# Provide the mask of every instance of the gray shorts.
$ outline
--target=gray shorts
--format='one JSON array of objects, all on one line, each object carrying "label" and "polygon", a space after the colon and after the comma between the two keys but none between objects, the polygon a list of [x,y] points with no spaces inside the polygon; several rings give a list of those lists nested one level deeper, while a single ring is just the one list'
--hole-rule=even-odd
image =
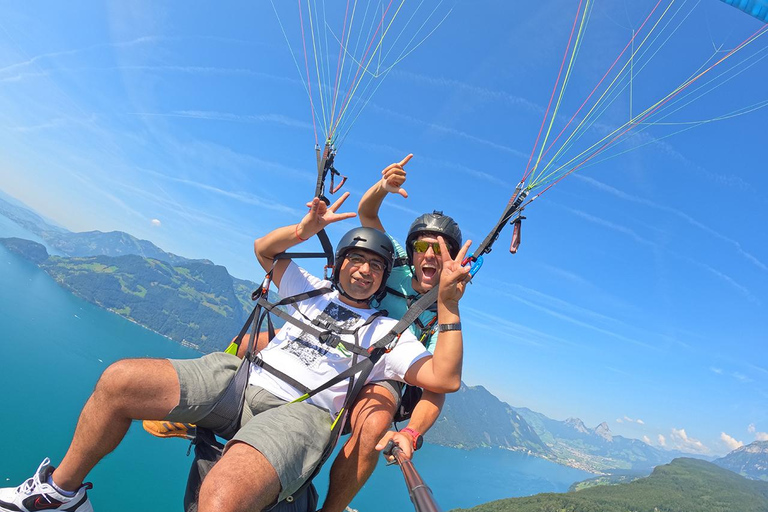
[{"label": "gray shorts", "polygon": [[400,402],[403,388],[404,388],[405,384],[399,381],[393,380],[385,380],[383,381],[379,381],[371,382],[366,385],[376,385],[381,386],[388,390],[393,397],[396,406],[395,408],[399,407]]},{"label": "gray shorts", "polygon": [[[272,465],[279,476],[281,485],[279,501],[292,494],[309,478],[322,457],[323,451],[330,441],[332,420],[328,411],[305,402],[293,403],[286,402],[260,387],[249,385],[246,390],[245,405],[241,418],[240,428],[229,443],[237,441],[246,443],[262,453]],[[216,432],[226,428],[232,419],[209,414],[218,399],[239,367],[241,360],[233,355],[220,352],[189,360],[170,360],[178,375],[181,388],[180,401],[167,417],[168,421],[192,423]]]}]

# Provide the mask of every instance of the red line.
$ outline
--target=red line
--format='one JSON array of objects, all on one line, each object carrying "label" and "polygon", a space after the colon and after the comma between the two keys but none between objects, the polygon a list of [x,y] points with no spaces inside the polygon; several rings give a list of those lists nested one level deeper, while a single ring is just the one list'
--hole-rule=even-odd
[{"label": "red line", "polygon": [[545,151],[542,156],[542,159],[552,148],[589,100],[599,87],[629,47],[658,7],[662,0],[659,0],[647,17],[618,56],[592,91],[579,108],[574,114],[565,126]]},{"label": "red line", "polygon": [[307,77],[308,90],[310,102],[312,118],[313,127],[316,145],[317,147],[318,143],[317,130],[315,120],[315,109],[314,107],[310,80],[306,47],[302,13],[301,0],[298,0],[299,14],[301,30],[302,42],[304,54],[305,66]]},{"label": "red line", "polygon": [[341,63],[341,59],[342,51],[344,47],[344,43],[346,31],[346,27],[348,15],[349,0],[347,0],[341,42],[337,63],[337,67],[334,87],[333,91],[333,95],[334,99],[331,111],[331,120],[335,115],[335,111],[337,96]]},{"label": "red line", "polygon": [[564,178],[574,172],[604,150],[620,137],[649,117],[658,110],[665,104],[678,95],[684,90],[704,75],[743,47],[756,37],[762,31],[768,30],[768,25],[764,25],[751,35],[740,44],[719,60],[703,71],[678,90],[670,95],[650,111],[644,114],[642,118],[631,124],[622,132],[606,143],[579,164],[552,183],[535,196],[537,197],[541,195]]},{"label": "red line", "polygon": [[562,72],[570,47],[573,36],[578,20],[583,0],[580,1],[569,38],[563,57],[556,81],[553,87],[552,93],[543,119],[528,161],[521,182],[525,180],[528,176],[531,162],[537,147],[552,104]]},{"label": "red line", "polygon": [[[360,61],[356,74],[352,82],[353,85],[356,81],[362,68],[363,63],[375,39],[378,32],[382,25],[388,11],[392,4],[392,0],[390,0],[389,4],[384,12],[373,36],[363,57]],[[353,87],[349,87],[346,96],[342,102],[342,106],[340,109],[340,115],[342,111],[343,112],[347,105],[346,104],[350,96]],[[329,139],[337,126],[339,120],[336,121],[336,125],[333,126],[331,130],[331,134],[329,134]]]}]

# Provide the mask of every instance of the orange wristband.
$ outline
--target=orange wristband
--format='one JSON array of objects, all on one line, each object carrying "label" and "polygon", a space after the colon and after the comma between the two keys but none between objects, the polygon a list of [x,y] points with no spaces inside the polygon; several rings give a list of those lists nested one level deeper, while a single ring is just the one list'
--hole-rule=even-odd
[{"label": "orange wristband", "polygon": [[296,224],[295,229],[295,234],[296,238],[302,242],[309,240],[307,239],[302,238],[298,233],[298,230],[299,224]]}]

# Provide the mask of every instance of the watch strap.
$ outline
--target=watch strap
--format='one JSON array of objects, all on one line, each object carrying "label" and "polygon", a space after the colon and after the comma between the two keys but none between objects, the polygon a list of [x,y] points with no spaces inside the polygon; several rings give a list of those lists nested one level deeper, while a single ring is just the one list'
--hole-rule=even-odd
[{"label": "watch strap", "polygon": [[441,332],[454,331],[460,331],[462,328],[461,322],[456,322],[458,323],[443,324],[439,324],[439,331]]},{"label": "watch strap", "polygon": [[414,451],[418,450],[422,444],[418,442],[423,436],[416,430],[409,427],[405,427],[399,431],[408,435],[411,437]]}]

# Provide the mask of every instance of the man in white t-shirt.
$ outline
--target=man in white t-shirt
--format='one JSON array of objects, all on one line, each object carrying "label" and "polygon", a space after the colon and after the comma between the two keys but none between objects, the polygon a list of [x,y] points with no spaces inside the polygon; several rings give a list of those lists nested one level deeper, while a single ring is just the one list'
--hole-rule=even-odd
[{"label": "man in white t-shirt", "polygon": [[[259,261],[266,271],[272,269],[272,280],[285,297],[333,285],[333,290],[296,303],[292,315],[320,327],[341,323],[346,330],[340,338],[352,345],[325,343],[292,325],[283,329],[260,354],[265,365],[251,371],[240,427],[203,483],[198,500],[198,512],[260,511],[297,490],[311,475],[329,441],[332,422],[344,400],[347,384],[335,385],[305,401],[293,402],[304,393],[297,386],[313,389],[350,366],[355,357],[349,352],[369,347],[394,327],[395,321],[381,316],[370,318],[377,312],[369,307],[370,300],[381,293],[393,262],[393,249],[388,236],[369,228],[356,228],[339,242],[332,284],[316,279],[287,259],[273,260],[276,256],[335,222],[355,215],[335,213],[348,194],[329,207],[315,198],[308,213],[298,224],[276,229],[253,244]],[[116,362],[104,372],[82,412],[70,448],[57,469],[46,458],[32,477],[18,487],[0,489],[0,512],[29,512],[41,510],[89,512],[93,510],[86,492],[92,485],[82,481],[98,462],[120,444],[133,419],[164,419],[192,423],[214,431],[229,426],[234,420],[211,412],[241,363],[239,357],[218,352],[195,360],[132,359]],[[431,356],[407,330],[392,349],[377,362],[369,379],[396,379],[441,393],[456,391],[460,385],[463,348],[458,305],[468,279],[468,270],[460,264],[470,244],[466,243],[456,258],[451,260],[442,238],[444,260],[438,298],[441,343]],[[134,494],[141,489],[125,489]]]}]

